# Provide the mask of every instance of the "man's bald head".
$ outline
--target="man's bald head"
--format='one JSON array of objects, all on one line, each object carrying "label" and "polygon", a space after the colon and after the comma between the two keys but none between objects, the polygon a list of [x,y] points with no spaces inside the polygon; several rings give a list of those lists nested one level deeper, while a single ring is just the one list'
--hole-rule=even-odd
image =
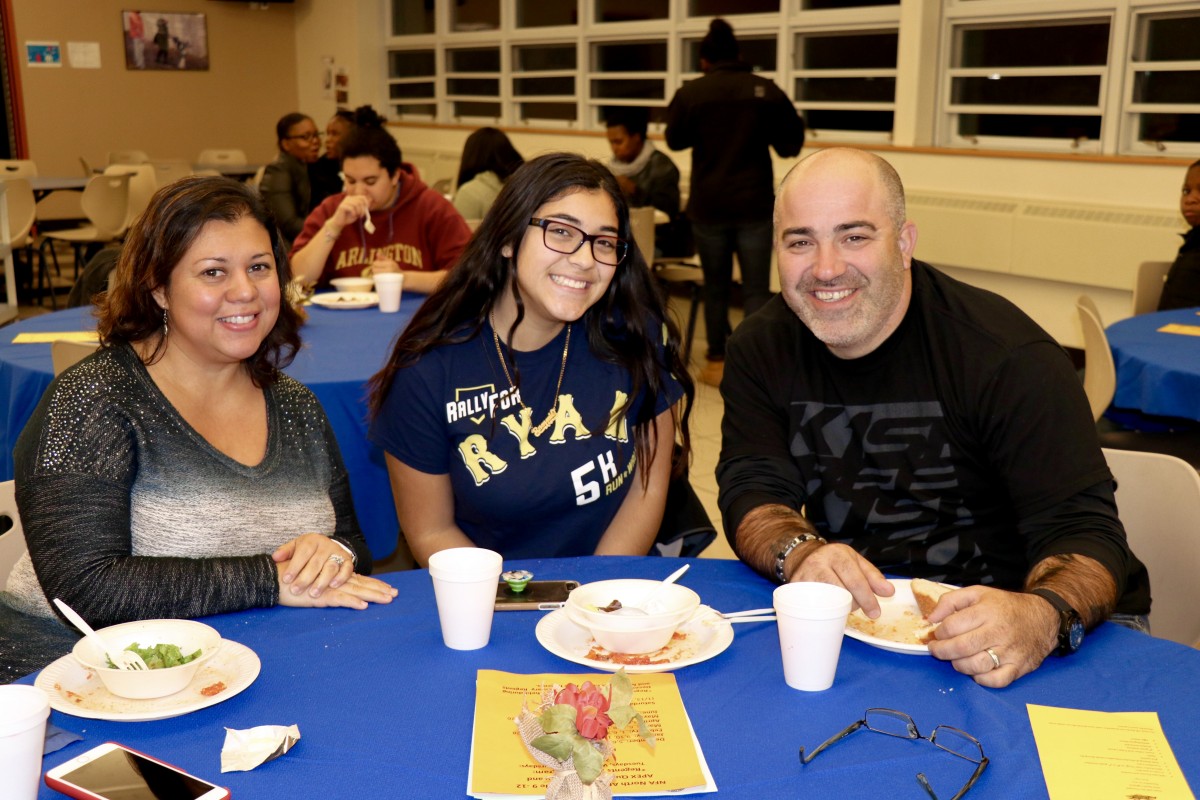
[{"label": "man's bald head", "polygon": [[879,191],[883,193],[884,204],[889,218],[898,232],[906,221],[906,205],[903,185],[899,175],[889,162],[874,154],[863,150],[839,147],[823,149],[809,155],[796,164],[785,176],[777,192],[774,218],[776,230],[780,223],[780,200],[790,185],[817,173],[827,171],[868,170],[872,172]]}]

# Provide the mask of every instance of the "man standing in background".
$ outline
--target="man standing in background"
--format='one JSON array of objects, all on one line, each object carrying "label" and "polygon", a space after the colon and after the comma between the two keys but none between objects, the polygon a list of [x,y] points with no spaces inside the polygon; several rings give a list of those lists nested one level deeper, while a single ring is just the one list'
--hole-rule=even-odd
[{"label": "man standing in background", "polygon": [[745,314],[751,314],[769,301],[774,185],[770,147],[782,158],[798,156],[804,141],[804,124],[787,95],[775,83],[752,74],[751,65],[739,59],[739,47],[731,26],[721,18],[714,19],[699,49],[701,77],[682,86],[671,101],[667,114],[666,141],[671,150],[693,149],[687,217],[691,220],[695,247],[704,273],[704,305],[708,347],[707,362],[698,377],[703,382],[718,386],[723,375],[726,339],[729,333],[728,307],[734,253],[740,263]]}]

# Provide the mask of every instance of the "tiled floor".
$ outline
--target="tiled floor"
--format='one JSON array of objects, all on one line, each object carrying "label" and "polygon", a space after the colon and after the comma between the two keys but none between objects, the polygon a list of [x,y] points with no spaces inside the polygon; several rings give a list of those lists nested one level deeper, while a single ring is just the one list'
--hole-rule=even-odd
[{"label": "tiled floor", "polygon": [[[717,491],[715,469],[719,455],[721,436],[720,427],[724,408],[719,389],[696,381],[696,401],[690,420],[692,455],[689,478],[711,519],[720,533],[717,538],[703,553],[702,557],[721,558],[736,558],[724,535],[717,503]],[[692,349],[691,360],[693,377],[705,362],[706,341],[702,311]],[[671,297],[671,306],[680,322],[685,321],[688,309],[688,299],[683,297]],[[735,327],[742,317],[740,308],[731,308],[731,320]]]}]

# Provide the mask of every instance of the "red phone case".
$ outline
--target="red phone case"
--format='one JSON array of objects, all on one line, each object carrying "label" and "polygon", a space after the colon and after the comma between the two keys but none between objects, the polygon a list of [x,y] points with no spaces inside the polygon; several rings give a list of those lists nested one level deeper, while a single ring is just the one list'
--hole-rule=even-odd
[{"label": "red phone case", "polygon": [[[102,796],[92,792],[54,777],[47,773],[45,777],[45,782],[48,787],[79,800],[107,800]],[[175,771],[205,783],[211,783],[180,768],[130,747],[114,742],[106,742],[109,744]],[[223,795],[218,796],[217,800],[230,800],[231,794],[226,787],[214,787],[225,791]]]}]

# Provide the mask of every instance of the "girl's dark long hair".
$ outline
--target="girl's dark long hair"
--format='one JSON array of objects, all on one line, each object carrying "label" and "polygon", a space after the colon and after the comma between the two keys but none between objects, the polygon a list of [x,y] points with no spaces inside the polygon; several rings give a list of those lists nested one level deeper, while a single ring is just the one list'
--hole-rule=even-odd
[{"label": "girl's dark long hair", "polygon": [[482,172],[493,171],[503,182],[524,163],[524,159],[516,149],[503,131],[493,127],[484,127],[475,131],[469,136],[464,144],[456,186],[460,187]]},{"label": "girl's dark long hair", "polygon": [[[666,303],[632,237],[627,204],[614,176],[599,162],[571,153],[550,153],[527,162],[506,181],[499,195],[443,284],[423,303],[395,344],[388,362],[370,381],[371,416],[379,415],[398,371],[416,363],[423,354],[443,346],[465,342],[479,335],[502,291],[511,291],[518,310],[513,330],[524,320],[524,304],[516,280],[515,255],[539,207],[572,191],[604,191],[617,209],[618,236],[631,244],[604,295],[582,315],[590,351],[601,361],[621,366],[632,376],[632,392],[617,416],[627,414],[643,390],[646,396],[632,421],[635,449],[645,485],[656,453],[656,402],[667,390],[663,375],[670,374],[684,387],[686,399],[682,413],[672,410],[680,447],[673,467],[676,475],[683,473],[690,450],[688,423],[695,388],[681,356],[679,330],[667,312]],[[514,255],[511,259],[500,255],[506,246]],[[520,385],[519,367],[513,373],[514,384]]]}]

